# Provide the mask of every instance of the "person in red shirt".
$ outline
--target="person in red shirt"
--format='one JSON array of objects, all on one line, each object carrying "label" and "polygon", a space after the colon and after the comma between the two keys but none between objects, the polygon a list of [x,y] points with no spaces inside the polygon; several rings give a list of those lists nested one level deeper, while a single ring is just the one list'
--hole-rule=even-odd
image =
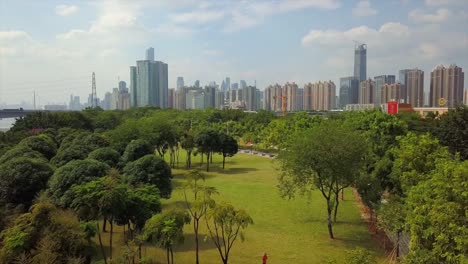
[{"label": "person in red shirt", "polygon": [[263,258],[262,256],[262,260],[263,262],[261,263],[266,264],[267,264],[267,258],[268,260],[267,253],[264,253]]}]

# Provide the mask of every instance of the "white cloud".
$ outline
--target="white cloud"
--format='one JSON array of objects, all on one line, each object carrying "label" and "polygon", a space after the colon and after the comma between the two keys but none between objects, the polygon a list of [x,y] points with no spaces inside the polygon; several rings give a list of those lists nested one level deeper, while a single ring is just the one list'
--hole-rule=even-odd
[{"label": "white cloud", "polygon": [[435,14],[426,13],[422,11],[417,9],[410,12],[409,14],[409,18],[416,22],[421,23],[439,23],[447,21],[451,16],[451,12],[447,9],[443,8],[437,10]]},{"label": "white cloud", "polygon": [[238,11],[234,11],[231,16],[230,20],[223,30],[225,32],[233,32],[252,27],[258,24],[259,22],[258,18],[255,18],[244,13]]},{"label": "white cloud", "polygon": [[359,17],[372,16],[376,15],[378,13],[376,9],[372,8],[370,4],[370,1],[366,0],[362,0],[364,1],[360,1],[356,4],[358,5],[352,9],[352,14]]},{"label": "white cloud", "polygon": [[190,28],[182,26],[171,24],[160,24],[155,30],[156,33],[173,36],[180,37],[188,36],[194,33],[194,30]]},{"label": "white cloud", "polygon": [[206,56],[213,57],[221,56],[224,53],[220,50],[214,49],[206,49],[202,51],[202,54]]},{"label": "white cloud", "polygon": [[57,15],[62,16],[68,16],[72,14],[77,12],[79,9],[77,6],[73,5],[59,5],[55,7],[55,11]]},{"label": "white cloud", "polygon": [[425,4],[429,6],[435,6],[452,5],[460,5],[468,3],[465,1],[467,0],[425,0]]},{"label": "white cloud", "polygon": [[340,4],[338,0],[297,0],[291,1],[287,0],[267,1],[250,1],[245,0],[237,2],[236,4],[229,6],[223,8],[226,10],[230,10],[229,22],[225,25],[224,32],[232,32],[252,27],[259,24],[268,17],[277,14],[284,13],[313,8],[326,10],[330,10],[339,8]]},{"label": "white cloud", "polygon": [[25,32],[23,31],[13,30],[11,31],[0,31],[0,44],[2,40],[3,41],[9,41],[21,39],[29,38],[29,35]]},{"label": "white cloud", "polygon": [[355,27],[345,31],[329,30],[312,30],[302,38],[302,44],[306,46],[315,44],[328,46],[329,45],[348,45],[355,40],[361,42],[382,45],[386,42],[381,40],[391,40],[394,42],[406,38],[410,35],[410,31],[408,27],[402,24],[394,22],[389,22],[382,25],[378,30],[364,26]]},{"label": "white cloud", "polygon": [[197,10],[196,11],[177,14],[171,16],[171,20],[175,23],[195,23],[202,24],[215,21],[220,19],[224,17],[224,13],[225,12],[221,11]]},{"label": "white cloud", "polygon": [[440,55],[440,50],[437,46],[432,43],[423,43],[419,45],[419,51],[420,51],[422,56],[429,59],[434,58]]}]

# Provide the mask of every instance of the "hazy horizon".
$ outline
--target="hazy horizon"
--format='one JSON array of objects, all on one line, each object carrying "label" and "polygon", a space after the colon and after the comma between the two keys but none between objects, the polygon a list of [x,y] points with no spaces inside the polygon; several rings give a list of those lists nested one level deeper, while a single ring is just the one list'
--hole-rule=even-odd
[{"label": "hazy horizon", "polygon": [[[465,0],[381,1],[306,0],[288,1],[284,0],[232,1],[161,0],[113,1],[14,1],[0,0],[0,103],[16,104],[22,101],[31,102],[35,90],[39,104],[68,103],[70,94],[79,95],[83,103],[91,91],[91,73],[96,71],[97,91],[99,98],[116,86],[119,79],[129,83],[129,67],[144,58],[145,48],[154,47],[156,60],[161,60],[169,64],[169,88],[176,88],[176,77],[183,76],[186,84],[191,85],[197,79],[204,85],[215,80],[219,85],[225,77],[231,77],[231,84],[243,80],[252,85],[256,79],[258,89],[262,90],[270,84],[294,81],[300,86],[308,82],[331,80],[339,87],[339,78],[353,75],[354,40],[366,43],[368,47],[368,59],[367,76],[371,78],[378,75],[398,75],[398,70],[417,67],[425,71],[425,90],[428,91],[430,71],[437,65],[455,63],[468,72],[468,6]],[[465,77],[465,90],[468,82]]]}]

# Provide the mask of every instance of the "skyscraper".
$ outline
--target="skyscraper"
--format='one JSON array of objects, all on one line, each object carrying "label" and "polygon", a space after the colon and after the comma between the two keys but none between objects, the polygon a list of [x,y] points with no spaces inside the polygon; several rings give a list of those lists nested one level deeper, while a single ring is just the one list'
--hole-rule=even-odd
[{"label": "skyscraper", "polygon": [[[326,111],[331,110],[335,108],[336,90],[335,84],[331,81],[327,81],[323,82],[320,81],[311,85],[311,95],[310,93],[311,101],[311,110],[320,111]],[[304,92],[306,88],[305,86]],[[305,92],[304,96],[305,98]]]},{"label": "skyscraper", "polygon": [[137,66],[130,67],[130,74],[132,94],[132,106],[136,107],[147,106],[151,106],[163,108],[167,108],[168,104],[168,66],[166,63],[159,61],[141,60],[137,62]]},{"label": "skyscraper", "polygon": [[286,96],[287,103],[286,104],[286,111],[291,112],[296,111],[297,103],[297,94],[298,86],[294,82],[292,83],[287,82],[283,87],[283,92]]},{"label": "skyscraper", "polygon": [[382,102],[381,99],[381,92],[383,85],[387,84],[391,84],[395,83],[395,75],[381,75],[379,76],[374,77],[374,100],[374,105],[375,103],[378,107],[379,106],[388,102]]},{"label": "skyscraper", "polygon": [[300,111],[304,110],[303,105],[304,99],[303,101],[304,90],[303,88],[299,88],[297,89],[296,106],[296,111]]},{"label": "skyscraper", "polygon": [[130,69],[130,92],[131,96],[130,101],[131,107],[137,107],[137,67],[135,66],[131,66]]},{"label": "skyscraper", "polygon": [[437,66],[431,73],[430,86],[429,105],[433,107],[454,107],[463,103],[463,96],[464,74],[461,68],[453,64],[446,68],[442,65]]},{"label": "skyscraper", "polygon": [[367,68],[367,46],[368,45],[359,43],[355,48],[354,63],[354,75],[360,82],[366,80],[367,78],[367,72],[366,74]]},{"label": "skyscraper", "polygon": [[400,83],[394,83],[392,84],[384,84],[382,87],[380,97],[380,101],[383,102],[395,101],[399,103],[402,98],[401,91],[404,90],[404,86]]},{"label": "skyscraper", "polygon": [[246,110],[252,111],[256,111],[257,109],[257,90],[255,86],[247,86],[244,91],[245,91],[243,94],[245,98],[244,99],[246,107]]},{"label": "skyscraper", "polygon": [[276,85],[269,85],[266,89],[265,87],[264,98],[264,109],[270,111],[277,112],[281,111],[282,101],[282,87],[278,84],[274,84]]},{"label": "skyscraper", "polygon": [[370,79],[363,81],[360,84],[359,100],[359,104],[374,104],[374,82]]},{"label": "skyscraper", "polygon": [[247,84],[245,80],[240,80],[240,85],[239,89],[245,89],[247,86]]},{"label": "skyscraper", "polygon": [[468,106],[468,89],[465,89],[464,92],[464,102],[465,106]]},{"label": "skyscraper", "polygon": [[405,102],[410,104],[414,107],[424,107],[424,71],[417,69],[405,69],[399,71],[399,82],[404,86],[401,92],[401,97]]},{"label": "skyscraper", "polygon": [[303,110],[310,111],[308,110],[312,110],[312,83],[308,82],[310,83],[305,84],[303,90]]},{"label": "skyscraper", "polygon": [[184,87],[184,78],[182,77],[177,77],[177,90],[182,89],[180,88]]},{"label": "skyscraper", "polygon": [[146,55],[145,59],[150,61],[154,61],[154,48],[151,47],[146,50]]},{"label": "skyscraper", "polygon": [[200,88],[200,81],[198,80],[197,79],[194,83],[194,87],[199,88]]},{"label": "skyscraper", "polygon": [[348,104],[357,104],[359,100],[359,81],[356,77],[352,76],[348,76],[350,77],[346,77],[340,78],[339,102],[339,108],[343,108]]},{"label": "skyscraper", "polygon": [[230,77],[226,77],[225,84],[225,89],[224,91],[230,90],[231,88],[231,86]]}]

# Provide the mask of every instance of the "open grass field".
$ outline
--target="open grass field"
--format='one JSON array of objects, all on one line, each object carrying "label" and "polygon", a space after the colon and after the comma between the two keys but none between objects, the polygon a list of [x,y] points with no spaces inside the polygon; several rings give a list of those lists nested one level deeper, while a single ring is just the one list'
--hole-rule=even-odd
[{"label": "open grass field", "polygon": [[[329,239],[326,224],[326,209],[324,200],[319,191],[315,192],[309,197],[297,197],[293,200],[285,200],[280,197],[277,187],[277,174],[271,159],[244,154],[239,154],[232,158],[228,158],[225,172],[221,168],[221,156],[214,156],[212,170],[208,175],[207,184],[216,187],[220,194],[214,198],[218,201],[226,201],[238,208],[243,208],[250,214],[254,221],[254,225],[248,227],[245,233],[245,242],[237,240],[230,255],[230,263],[261,263],[262,252],[267,252],[269,256],[268,264],[300,264],[323,263],[333,259],[337,263],[345,263],[346,251],[359,247],[369,249],[381,263],[385,258],[384,253],[372,239],[358,209],[350,190],[345,191],[345,200],[340,205],[338,221],[334,226],[335,240]],[[185,230],[185,243],[175,248],[174,253],[175,263],[194,263],[195,258],[192,225],[186,225]],[[210,240],[202,241],[206,233],[205,223],[201,222],[201,243],[200,260],[201,264],[222,263],[216,249]],[[186,170],[173,169],[175,189],[170,200],[163,200],[164,209],[176,206],[183,207],[183,192],[176,187],[183,183]],[[145,255],[152,258],[155,263],[165,263],[166,258],[165,251],[146,244],[142,250]],[[122,229],[118,228],[117,233],[114,237],[114,256],[122,253],[121,245],[123,244]],[[200,157],[193,157],[194,168],[199,167]],[[181,153],[180,166],[184,166],[185,157]],[[106,245],[108,245],[108,232],[103,237]]]}]

